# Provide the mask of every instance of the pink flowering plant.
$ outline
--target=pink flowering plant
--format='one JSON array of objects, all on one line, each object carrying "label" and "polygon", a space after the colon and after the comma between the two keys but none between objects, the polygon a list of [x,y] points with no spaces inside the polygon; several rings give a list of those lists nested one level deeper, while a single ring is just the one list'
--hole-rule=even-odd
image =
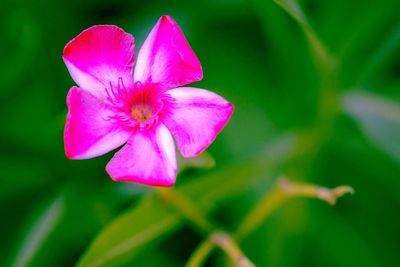
[{"label": "pink flowering plant", "polygon": [[[63,59],[73,79],[79,87],[72,87],[67,95],[68,114],[64,132],[65,152],[69,159],[87,159],[102,155],[122,146],[105,167],[112,180],[156,186],[171,186],[175,184],[177,173],[177,164],[174,139],[180,152],[185,158],[198,156],[212,143],[228,122],[233,112],[233,105],[222,97],[208,90],[184,86],[201,80],[203,76],[201,64],[174,20],[168,16],[162,16],[151,31],[134,61],[134,37],[116,26],[106,25],[94,26],[82,32],[64,47]],[[291,181],[286,173],[297,173],[299,180],[307,174],[311,160],[324,143],[323,139],[315,139],[315,133],[319,134],[336,114],[322,113],[325,117],[319,120],[323,125],[310,130],[310,135],[299,134],[296,142],[286,135],[279,138],[263,153],[235,165],[230,165],[217,174],[202,177],[201,182],[172,189],[160,189],[142,199],[136,207],[116,218],[99,233],[79,261],[78,266],[122,266],[136,250],[179,227],[184,220],[205,237],[188,259],[186,266],[201,266],[216,246],[222,249],[235,265],[249,267],[255,266],[240,248],[240,241],[258,228],[272,212],[287,200],[297,197],[319,198],[333,205],[344,194],[354,192],[350,186],[341,186],[331,189],[311,184]],[[268,173],[283,172],[280,177],[239,222],[235,230],[229,233],[221,229],[208,218],[217,204],[247,187],[255,177],[265,178]],[[332,62],[327,51],[321,50],[322,45],[318,44],[315,57],[327,67]],[[321,76],[335,78],[333,68],[321,68]],[[312,39],[311,49],[318,39]],[[302,162],[301,168],[297,169],[297,162]],[[294,149],[295,142],[301,145]],[[173,207],[167,210],[166,205]]]},{"label": "pink flowering plant", "polygon": [[[253,1],[135,1],[129,0],[39,1],[30,4],[19,1],[2,1],[0,81],[2,123],[0,133],[0,202],[1,226],[0,267],[207,267],[221,266],[252,267],[358,267],[399,266],[400,214],[400,0],[366,1],[314,1],[292,0]],[[172,17],[159,13],[171,13]]]},{"label": "pink flowering plant", "polygon": [[67,95],[68,114],[64,134],[66,157],[73,159],[87,159],[102,155],[123,145],[106,166],[106,170],[113,180],[159,186],[173,186],[178,172],[173,137],[183,157],[196,157],[210,145],[228,122],[233,112],[233,105],[222,97],[207,90],[190,87],[179,87],[201,80],[203,76],[201,64],[176,23],[170,16],[162,16],[151,31],[140,50],[134,68],[134,37],[116,26],[107,25],[94,26],[82,32],[64,47],[63,59],[73,79],[79,87],[72,87]]}]

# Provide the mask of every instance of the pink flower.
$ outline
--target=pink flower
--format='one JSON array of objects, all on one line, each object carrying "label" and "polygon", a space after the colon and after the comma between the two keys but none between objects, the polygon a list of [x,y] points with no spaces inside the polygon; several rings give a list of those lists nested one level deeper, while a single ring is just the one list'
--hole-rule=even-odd
[{"label": "pink flower", "polygon": [[82,32],[64,47],[63,59],[73,79],[79,87],[71,87],[67,97],[68,112],[64,135],[66,157],[73,159],[86,159],[102,155],[124,144],[121,150],[117,152],[107,165],[106,170],[113,180],[139,183],[160,186],[170,186],[175,183],[177,166],[173,136],[183,157],[193,157],[199,154],[209,146],[227,123],[233,111],[233,105],[215,93],[202,89],[180,86],[201,80],[203,75],[200,63],[177,24],[171,17],[162,16],[153,28],[139,52],[135,68],[133,73],[134,57],[134,37],[115,26],[100,25],[92,27]]}]

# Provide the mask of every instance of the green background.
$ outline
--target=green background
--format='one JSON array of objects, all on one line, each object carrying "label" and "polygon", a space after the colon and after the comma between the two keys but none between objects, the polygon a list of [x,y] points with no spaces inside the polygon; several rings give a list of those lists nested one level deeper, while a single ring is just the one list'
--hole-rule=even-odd
[{"label": "green background", "polygon": [[[0,217],[0,266],[73,266],[80,260],[81,266],[184,266],[198,244],[207,236],[189,221],[168,201],[160,199],[153,188],[138,185],[111,182],[104,169],[113,152],[99,158],[82,161],[71,161],[65,158],[62,136],[66,113],[65,97],[73,82],[61,58],[64,45],[84,29],[96,24],[116,24],[135,36],[137,50],[161,15],[170,14],[177,22],[203,65],[204,79],[194,86],[209,89],[223,96],[235,105],[235,112],[230,122],[204,156],[191,161],[181,161],[182,170],[177,179],[176,190],[196,205],[195,212],[201,213],[219,229],[233,233],[245,216],[271,189],[279,176],[329,187],[345,184],[355,188],[355,194],[342,197],[334,207],[314,199],[297,198],[286,202],[265,219],[259,217],[260,226],[238,242],[244,253],[258,266],[398,266],[400,245],[400,6],[399,0],[330,1],[310,0],[298,1],[290,0],[282,1],[287,10],[269,0],[165,1],[90,0],[86,1],[20,1],[2,0],[0,10],[0,115]],[[228,266],[232,264],[220,250],[215,250],[206,262],[206,266]],[[102,258],[107,252],[121,249],[120,244],[125,244],[115,257]],[[89,250],[90,245],[97,236],[96,244]]]}]

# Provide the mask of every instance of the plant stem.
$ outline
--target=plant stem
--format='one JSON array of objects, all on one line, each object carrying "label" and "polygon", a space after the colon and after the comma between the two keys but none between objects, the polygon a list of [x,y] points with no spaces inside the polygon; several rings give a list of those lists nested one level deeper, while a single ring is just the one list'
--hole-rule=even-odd
[{"label": "plant stem", "polygon": [[331,189],[326,188],[310,184],[293,182],[281,177],[277,182],[275,187],[260,201],[256,205],[248,214],[239,226],[234,235],[234,237],[238,240],[246,236],[255,229],[275,210],[282,204],[289,199],[296,197],[302,197],[317,198],[325,201],[332,205],[335,205],[337,199],[347,193],[352,193],[354,192],[352,188],[348,186],[341,186]]},{"label": "plant stem", "polygon": [[211,242],[210,238],[207,238],[201,243],[200,244],[192,254],[189,259],[186,265],[186,267],[197,267],[201,266],[208,257],[212,251],[215,247],[215,244]]},{"label": "plant stem", "polygon": [[326,47],[321,41],[316,34],[314,30],[309,23],[301,8],[296,0],[272,0],[289,14],[300,26],[302,30],[303,30],[313,54],[318,67],[333,69],[336,64],[334,58]]},{"label": "plant stem", "polygon": [[217,232],[210,236],[212,237],[211,238],[212,242],[221,248],[228,255],[229,255],[235,266],[240,267],[255,267],[255,265],[245,256],[236,243],[228,234],[221,232]]},{"label": "plant stem", "polygon": [[256,267],[244,254],[236,243],[229,234],[219,231],[215,231],[204,241],[197,248],[190,258],[186,266],[187,267],[197,267],[201,266],[212,251],[216,246],[220,247],[229,257],[233,261],[234,266],[241,267]]},{"label": "plant stem", "polygon": [[202,234],[207,234],[211,232],[214,227],[206,218],[206,216],[201,213],[199,208],[187,197],[172,188],[157,188],[158,193],[161,199],[171,205],[182,214],[185,218],[189,220],[198,231]]}]

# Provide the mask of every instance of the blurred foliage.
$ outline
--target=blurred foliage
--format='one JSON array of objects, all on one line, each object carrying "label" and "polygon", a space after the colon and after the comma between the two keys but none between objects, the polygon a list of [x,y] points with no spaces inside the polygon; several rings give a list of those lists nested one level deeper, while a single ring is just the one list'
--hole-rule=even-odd
[{"label": "blurred foliage", "polygon": [[[1,266],[10,266],[85,266],[183,266],[207,234],[207,227],[202,220],[227,232],[234,232],[253,207],[268,194],[279,176],[286,175],[290,178],[332,187],[343,184],[351,185],[357,191],[354,196],[341,198],[334,208],[316,200],[297,199],[286,202],[265,220],[260,217],[260,226],[237,242],[245,255],[258,266],[366,266],[398,266],[400,211],[400,6],[399,0],[365,1],[270,0],[232,1],[129,1],[125,0],[49,1],[3,0],[0,11],[1,38],[0,47],[0,90],[2,122],[0,128],[0,159]],[[113,154],[85,161],[69,161],[64,156],[62,135],[66,112],[65,97],[73,82],[61,59],[62,49],[66,43],[84,29],[96,24],[116,24],[134,35],[138,49],[160,15],[169,14],[178,22],[201,62],[204,70],[204,79],[194,86],[211,89],[235,104],[235,113],[229,124],[206,153],[197,159],[179,162],[182,168],[171,198],[145,186],[111,182],[103,167]],[[206,266],[223,266],[232,264],[221,251],[215,249],[206,262]]]}]

